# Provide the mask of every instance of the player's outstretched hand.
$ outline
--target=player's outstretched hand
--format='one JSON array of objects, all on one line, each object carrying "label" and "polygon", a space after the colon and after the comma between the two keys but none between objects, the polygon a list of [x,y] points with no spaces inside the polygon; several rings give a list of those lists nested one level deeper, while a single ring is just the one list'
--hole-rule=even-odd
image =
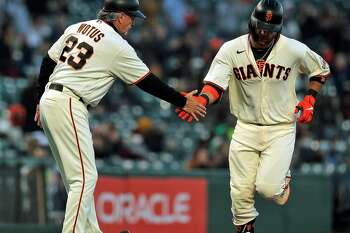
[{"label": "player's outstretched hand", "polygon": [[35,115],[34,120],[37,124],[39,127],[43,127],[41,125],[40,116],[40,112],[39,105],[37,105],[36,110],[36,111]]},{"label": "player's outstretched hand", "polygon": [[314,105],[316,101],[315,97],[314,97],[311,95],[306,95],[302,101],[300,101],[296,107],[294,112],[297,113],[301,110],[301,114],[297,121],[300,123],[309,123],[312,121],[313,115]]},{"label": "player's outstretched hand", "polygon": [[177,107],[176,112],[178,113],[178,117],[183,120],[188,122],[192,122],[194,118],[196,121],[200,121],[198,116],[203,117],[205,117],[206,113],[206,109],[205,104],[206,106],[206,100],[202,97],[193,95],[197,93],[197,89],[188,93],[183,93],[187,99],[186,105],[181,109]]}]

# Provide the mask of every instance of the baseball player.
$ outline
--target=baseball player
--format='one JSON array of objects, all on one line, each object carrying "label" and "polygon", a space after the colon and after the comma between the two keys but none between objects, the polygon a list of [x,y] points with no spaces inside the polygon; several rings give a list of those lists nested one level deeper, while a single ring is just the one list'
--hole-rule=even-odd
[{"label": "baseball player", "polygon": [[139,0],[106,0],[96,19],[75,24],[68,27],[62,35],[49,50],[42,63],[38,80],[38,89],[40,100],[35,117],[35,121],[42,126],[47,137],[54,157],[58,165],[68,196],[62,233],[90,233],[101,232],[97,221],[94,203],[93,194],[97,179],[97,172],[95,162],[92,138],[88,121],[88,108],[96,106],[111,87],[115,80],[119,79],[128,84],[132,84],[153,95],[184,109],[197,119],[205,115],[205,107],[198,102],[199,97],[193,96],[194,92],[184,96],[159,80],[140,59],[134,50],[123,37],[130,30],[134,23],[135,17],[146,19],[144,15],[139,9]]},{"label": "baseball player", "polygon": [[[221,47],[213,61],[204,80],[204,86],[200,94],[200,100],[204,106],[218,102],[225,89],[229,88],[230,108],[231,112],[237,119],[229,151],[230,185],[232,205],[233,221],[238,233],[254,233],[254,222],[258,214],[254,206],[254,196],[255,190],[264,197],[272,200],[283,206],[287,202],[290,192],[290,174],[289,169],[294,148],[296,129],[296,121],[303,123],[310,123],[312,119],[316,97],[330,72],[328,64],[317,54],[304,44],[281,34],[283,19],[283,9],[281,3],[276,0],[261,0],[256,6],[250,17],[249,24],[249,33],[227,42]],[[303,100],[298,103],[295,88],[296,79],[301,76],[307,76],[309,80],[309,89]],[[180,119],[192,121],[193,117],[185,111],[178,111]],[[296,113],[301,112],[300,118]]]}]

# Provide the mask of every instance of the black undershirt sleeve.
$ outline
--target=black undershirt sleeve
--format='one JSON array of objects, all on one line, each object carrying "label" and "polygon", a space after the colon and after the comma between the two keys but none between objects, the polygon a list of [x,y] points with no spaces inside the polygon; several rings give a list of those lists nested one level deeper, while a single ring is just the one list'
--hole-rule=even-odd
[{"label": "black undershirt sleeve", "polygon": [[181,108],[185,106],[187,99],[182,95],[178,92],[163,82],[156,76],[152,73],[148,73],[150,74],[136,84],[139,88],[148,93],[174,105]]},{"label": "black undershirt sleeve", "polygon": [[39,103],[40,99],[43,94],[45,90],[45,87],[49,80],[49,78],[53,71],[57,63],[50,58],[48,54],[45,54],[47,55],[43,58],[41,66],[40,71],[38,78],[36,87],[37,91],[37,103]]}]

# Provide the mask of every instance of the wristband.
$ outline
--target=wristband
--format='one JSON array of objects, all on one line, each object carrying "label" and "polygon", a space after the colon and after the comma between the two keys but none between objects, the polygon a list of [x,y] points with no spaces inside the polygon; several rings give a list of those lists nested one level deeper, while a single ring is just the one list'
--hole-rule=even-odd
[{"label": "wristband", "polygon": [[207,95],[203,93],[199,95],[201,96],[199,97],[203,97],[206,101],[205,107],[206,106],[210,103],[210,99],[209,99],[208,95]]},{"label": "wristband", "polygon": [[315,99],[318,93],[317,91],[313,89],[309,89],[307,93],[307,95],[310,95],[314,97]]}]

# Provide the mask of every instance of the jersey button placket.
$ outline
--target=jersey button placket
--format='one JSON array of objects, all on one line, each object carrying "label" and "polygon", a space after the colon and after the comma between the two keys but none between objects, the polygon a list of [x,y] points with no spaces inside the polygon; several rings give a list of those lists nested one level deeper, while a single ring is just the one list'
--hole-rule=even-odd
[{"label": "jersey button placket", "polygon": [[[256,80],[259,82],[260,88],[260,96],[259,100],[260,100],[259,118],[258,118],[259,120],[264,119],[265,105],[265,83],[264,79],[259,79],[261,80]],[[257,122],[260,123],[264,123],[262,122]]]}]

